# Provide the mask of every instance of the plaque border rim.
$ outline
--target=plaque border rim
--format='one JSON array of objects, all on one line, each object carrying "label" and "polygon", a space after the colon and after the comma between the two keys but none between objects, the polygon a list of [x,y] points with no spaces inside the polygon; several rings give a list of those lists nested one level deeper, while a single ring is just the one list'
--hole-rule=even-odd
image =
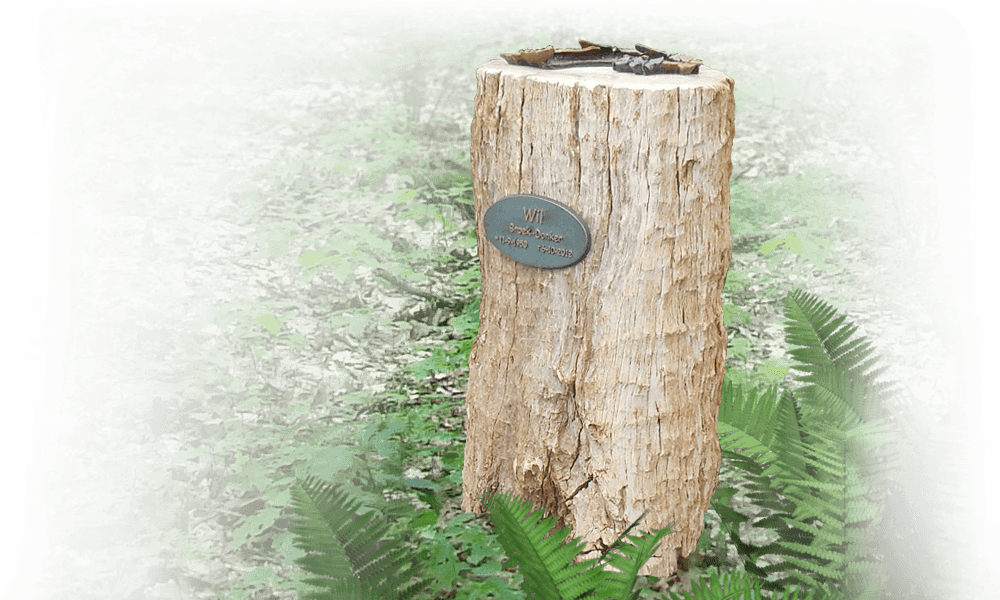
[{"label": "plaque border rim", "polygon": [[514,193],[502,197],[494,201],[483,214],[484,230],[486,226],[485,221],[486,215],[497,203],[513,198],[524,197],[551,203],[571,216],[582,229],[585,235],[585,244],[580,256],[569,263],[557,266],[547,266],[528,263],[518,259],[505,252],[495,240],[487,236],[496,249],[515,262],[531,267],[548,270],[559,270],[569,268],[576,265],[586,258],[592,247],[593,236],[588,223],[576,209],[560,201],[539,194],[525,193]]}]

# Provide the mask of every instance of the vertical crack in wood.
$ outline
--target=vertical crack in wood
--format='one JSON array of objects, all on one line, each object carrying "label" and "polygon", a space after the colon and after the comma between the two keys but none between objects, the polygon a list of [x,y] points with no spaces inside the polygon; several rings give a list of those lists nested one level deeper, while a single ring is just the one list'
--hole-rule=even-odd
[{"label": "vertical crack in wood", "polygon": [[579,492],[588,487],[590,483],[595,479],[592,473],[588,478],[588,479],[578,486],[570,495],[566,497],[566,502],[572,500]]}]

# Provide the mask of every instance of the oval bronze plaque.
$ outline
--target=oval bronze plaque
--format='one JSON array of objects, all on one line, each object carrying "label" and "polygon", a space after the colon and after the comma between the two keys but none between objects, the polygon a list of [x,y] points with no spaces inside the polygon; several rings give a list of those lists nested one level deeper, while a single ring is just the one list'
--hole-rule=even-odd
[{"label": "oval bronze plaque", "polygon": [[484,227],[486,235],[499,250],[517,262],[545,269],[558,269],[570,267],[583,259],[591,247],[591,233],[586,222],[574,209],[562,203],[545,197],[528,194],[517,194],[502,198],[489,207],[484,216]]}]

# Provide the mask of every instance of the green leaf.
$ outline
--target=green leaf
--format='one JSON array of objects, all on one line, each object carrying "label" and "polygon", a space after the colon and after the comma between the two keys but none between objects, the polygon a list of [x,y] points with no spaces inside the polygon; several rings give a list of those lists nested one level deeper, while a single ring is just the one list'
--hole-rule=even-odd
[{"label": "green leaf", "polygon": [[761,253],[766,255],[771,253],[775,251],[783,242],[785,238],[780,237],[776,238],[773,238],[762,243],[760,247]]},{"label": "green leaf", "polygon": [[257,319],[255,319],[271,333],[277,335],[281,329],[281,323],[275,318],[273,314],[268,314],[257,317]]},{"label": "green leaf", "polygon": [[[403,264],[398,264],[388,263],[383,266],[384,270],[399,279],[414,283],[422,283],[431,279],[424,273],[414,270],[411,266]],[[410,255],[417,258],[424,254],[423,252],[415,252]]]},{"label": "green leaf", "polygon": [[727,356],[732,357],[742,357],[748,355],[752,349],[750,342],[744,338],[740,337],[735,337],[730,343],[727,349]]},{"label": "green leaf", "polygon": [[309,344],[309,340],[305,337],[300,334],[292,333],[287,336],[283,341],[289,346],[295,348],[300,348]]},{"label": "green leaf", "polygon": [[311,251],[307,251],[300,256],[300,264],[305,269],[311,269],[323,264],[328,264],[332,262],[332,260],[326,252]]},{"label": "green leaf", "polygon": [[200,447],[202,448],[195,448],[192,450],[182,450],[170,457],[170,462],[176,465],[186,462],[197,456],[204,456],[212,453],[212,449],[205,446]]},{"label": "green leaf", "polygon": [[272,507],[268,507],[255,514],[245,518],[243,524],[234,531],[232,535],[232,548],[238,549],[248,542],[252,538],[259,536],[264,530],[274,525],[281,512],[280,508]]},{"label": "green leaf", "polygon": [[[285,506],[291,501],[291,493],[290,489],[279,487],[273,487],[265,490],[263,496],[271,505],[278,506]],[[278,486],[282,486],[291,483],[290,478],[286,478],[273,483]]]},{"label": "green leaf", "polygon": [[336,277],[343,283],[352,283],[354,280],[354,270],[359,263],[350,262],[342,259],[330,262],[333,266],[332,273]]},{"label": "green leaf", "polygon": [[271,569],[264,567],[257,567],[252,571],[243,576],[244,583],[251,584],[264,583],[272,580],[275,578],[275,574]]},{"label": "green leaf", "polygon": [[766,387],[781,381],[787,376],[791,363],[788,359],[771,359],[765,360],[763,365],[759,366],[756,373],[759,377],[762,384]]},{"label": "green leaf", "polygon": [[743,325],[748,325],[751,321],[751,316],[749,312],[730,303],[724,303],[723,308],[724,323],[727,325],[734,325],[738,324]]},{"label": "green leaf", "polygon": [[281,535],[276,537],[274,545],[285,557],[282,563],[284,565],[292,565],[300,558],[306,555],[304,551],[295,546],[295,538],[293,533],[289,531]]},{"label": "green leaf", "polygon": [[288,253],[291,237],[288,231],[279,230],[277,231],[264,231],[258,233],[257,240],[258,245],[262,247],[255,257],[255,259],[263,258],[273,260],[281,257]]},{"label": "green leaf", "polygon": [[419,193],[415,190],[409,189],[401,192],[397,195],[394,201],[397,203],[404,203],[409,201],[416,197]]},{"label": "green leaf", "polygon": [[431,565],[433,565],[433,571],[437,589],[447,589],[452,587],[454,583],[458,578],[461,570],[460,561],[451,543],[444,539],[443,543],[435,544],[430,551],[429,556]]},{"label": "green leaf", "polygon": [[761,244],[760,251],[765,255],[770,254],[781,248],[808,259],[812,264],[825,269],[829,267],[825,262],[830,255],[830,242],[825,239],[806,233],[792,231],[782,236],[770,239]]},{"label": "green leaf", "polygon": [[354,454],[345,446],[338,446],[326,449],[317,454],[310,464],[309,468],[309,472],[320,479],[329,481],[335,479],[337,474],[348,469],[352,466]]},{"label": "green leaf", "polygon": [[257,490],[262,490],[267,488],[272,481],[271,473],[260,460],[254,458],[246,455],[240,455],[234,463],[233,468],[236,472],[243,476],[247,482]]}]

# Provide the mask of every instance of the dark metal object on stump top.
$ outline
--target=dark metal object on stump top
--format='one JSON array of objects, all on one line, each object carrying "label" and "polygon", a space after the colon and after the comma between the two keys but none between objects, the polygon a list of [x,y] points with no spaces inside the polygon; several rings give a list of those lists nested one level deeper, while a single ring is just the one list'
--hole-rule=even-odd
[{"label": "dark metal object on stump top", "polygon": [[622,49],[612,46],[596,44],[580,39],[580,49],[555,49],[551,45],[543,49],[530,50],[526,49],[514,54],[504,54],[500,55],[510,64],[547,69],[599,66],[611,66],[616,72],[630,72],[642,75],[661,74],[665,73],[698,74],[702,61],[685,55],[667,53],[655,50],[642,44],[635,44],[635,50]]}]

